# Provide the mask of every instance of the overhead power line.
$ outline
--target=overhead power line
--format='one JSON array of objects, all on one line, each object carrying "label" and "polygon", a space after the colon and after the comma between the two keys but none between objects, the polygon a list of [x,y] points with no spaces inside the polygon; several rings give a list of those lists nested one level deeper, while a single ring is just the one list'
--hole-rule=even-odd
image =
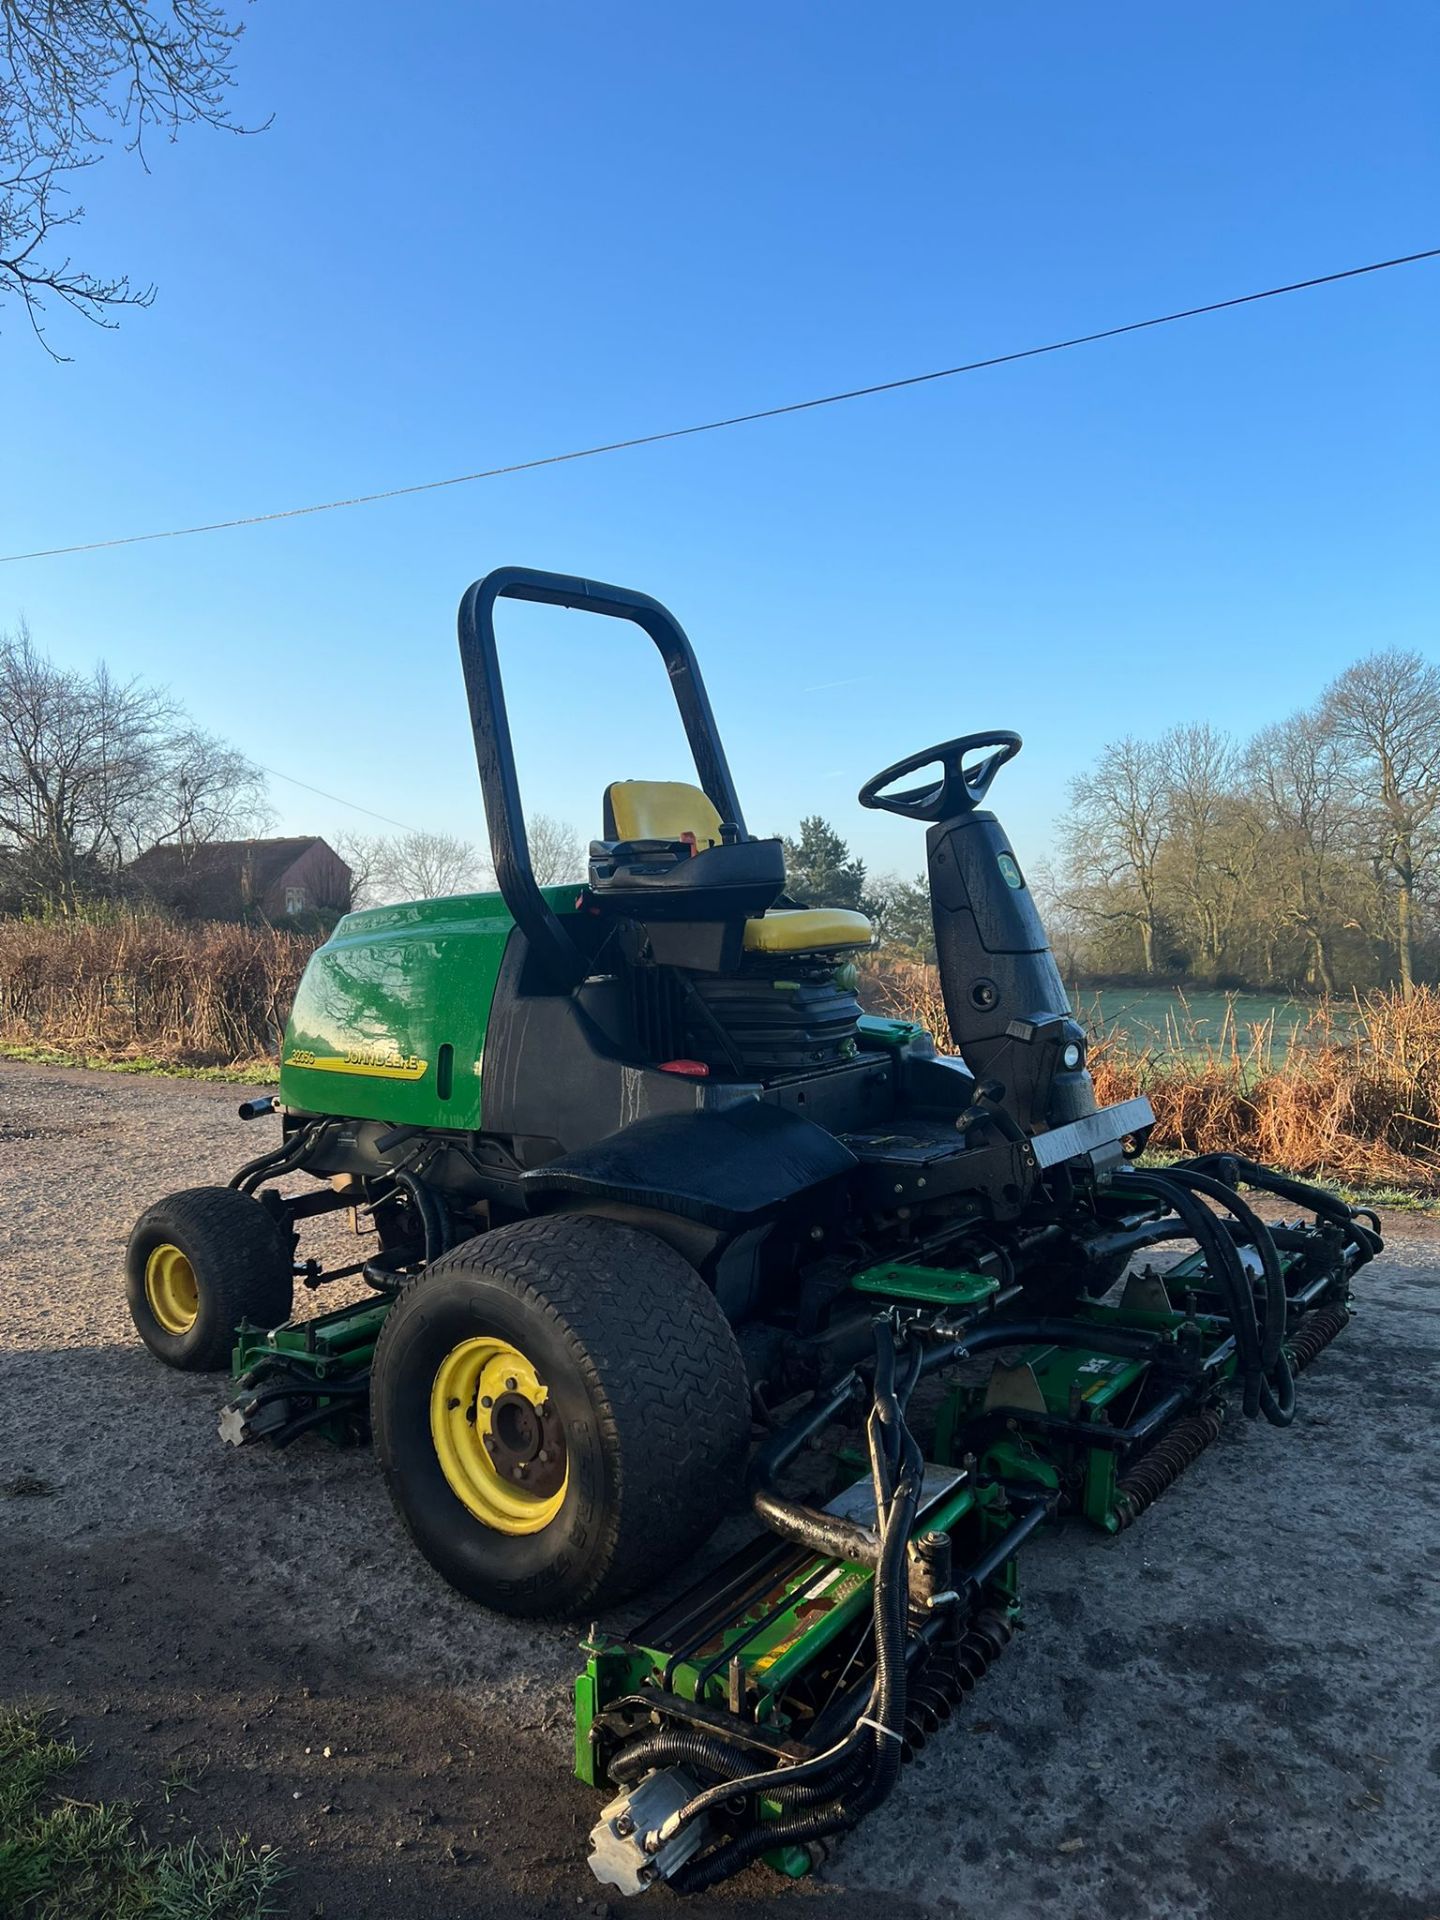
[{"label": "overhead power line", "polygon": [[0,556],[0,564],[68,555],[258,525],[400,498],[714,432],[913,387],[1103,341],[1440,257],[1440,246],[1215,301],[1055,341],[942,368],[689,425],[634,436],[449,477],[241,517]]},{"label": "overhead power line", "polygon": [[409,833],[417,833],[421,830],[302,781],[281,771],[256,762],[261,771],[349,809],[363,814]]}]

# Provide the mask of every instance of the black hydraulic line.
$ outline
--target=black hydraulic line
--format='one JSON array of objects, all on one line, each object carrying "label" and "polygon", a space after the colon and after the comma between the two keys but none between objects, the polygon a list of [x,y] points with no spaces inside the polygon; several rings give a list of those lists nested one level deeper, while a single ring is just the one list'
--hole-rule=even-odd
[{"label": "black hydraulic line", "polygon": [[377,1294],[396,1296],[410,1276],[386,1265],[382,1256],[363,1263],[360,1270],[366,1282]]},{"label": "black hydraulic line", "polygon": [[430,1186],[417,1174],[405,1168],[392,1169],[393,1181],[409,1198],[421,1222],[424,1236],[424,1258],[427,1265],[439,1258],[448,1249],[449,1237],[442,1204]]},{"label": "black hydraulic line", "polygon": [[1214,1278],[1222,1284],[1229,1297],[1229,1317],[1237,1345],[1237,1362],[1243,1389],[1243,1405],[1246,1417],[1255,1418],[1260,1409],[1260,1390],[1263,1377],[1259,1333],[1250,1281],[1229,1235],[1221,1231],[1217,1217],[1183,1184],[1170,1180],[1166,1175],[1146,1170],[1133,1170],[1124,1175],[1126,1181],[1168,1202],[1172,1210],[1189,1226]]},{"label": "black hydraulic line", "polygon": [[860,1374],[852,1369],[827,1390],[816,1392],[800,1415],[781,1429],[756,1451],[747,1476],[751,1486],[762,1485],[773,1479],[800,1451],[810,1438],[837,1417],[861,1386]]},{"label": "black hydraulic line", "polygon": [[344,1411],[343,1407],[321,1406],[310,1410],[263,1437],[278,1449],[284,1449],[305,1432]]},{"label": "black hydraulic line", "polygon": [[[754,1511],[769,1529],[817,1554],[874,1568],[878,1566],[883,1549],[885,1510],[878,1481],[876,1485],[876,1528],[870,1528],[781,1495],[768,1483],[795,1457],[807,1440],[837,1416],[860,1384],[860,1376],[853,1369],[827,1391],[817,1392],[801,1415],[771,1438],[755,1457],[747,1476]],[[873,1410],[880,1423],[890,1475],[896,1470],[896,1422],[903,1430],[903,1415],[895,1389],[893,1343],[888,1336],[877,1340]],[[918,1350],[908,1360],[908,1378],[901,1391],[907,1399],[921,1366]]]},{"label": "black hydraulic line", "polygon": [[[1003,1534],[979,1560],[956,1578],[957,1591],[978,1590],[984,1587],[1021,1544],[1053,1515],[1059,1496],[1055,1495],[1038,1496],[1028,1503],[1028,1511]],[[1018,1498],[1012,1492],[1011,1500]]]},{"label": "black hydraulic line", "polygon": [[244,1191],[246,1181],[285,1160],[296,1150],[296,1142],[283,1140],[280,1144],[246,1163],[235,1173],[226,1184],[232,1188]]},{"label": "black hydraulic line", "polygon": [[[883,1533],[780,1495],[768,1483],[800,1450],[808,1439],[838,1414],[860,1383],[853,1370],[825,1394],[817,1394],[801,1416],[776,1434],[757,1455],[751,1469],[752,1505],[759,1518],[773,1531],[815,1553],[873,1568],[879,1564],[883,1548]],[[1041,1344],[1097,1350],[1139,1360],[1152,1360],[1163,1343],[1161,1335],[1129,1329],[1093,1328],[1085,1324],[1059,1318],[1039,1317],[980,1326],[937,1349],[913,1349],[906,1363],[910,1377],[902,1390],[907,1399],[919,1374],[994,1347]],[[876,1381],[877,1406],[884,1406],[890,1396],[883,1376]],[[1126,1444],[1119,1430],[1096,1429],[1107,1436],[1100,1444]],[[881,1416],[887,1434],[893,1429]],[[877,1505],[877,1521],[883,1518]]]},{"label": "black hydraulic line", "polygon": [[689,1862],[670,1878],[668,1884],[677,1894],[686,1895],[705,1891],[733,1875],[763,1853],[781,1847],[821,1838],[847,1824],[843,1800],[835,1797],[811,1809],[753,1825],[701,1858]]},{"label": "black hydraulic line", "polygon": [[1240,1231],[1239,1237],[1254,1246],[1261,1261],[1265,1284],[1266,1309],[1261,1342],[1262,1363],[1268,1371],[1278,1357],[1286,1319],[1286,1296],[1283,1271],[1269,1227],[1240,1196],[1234,1187],[1204,1172],[1181,1164],[1167,1169],[1168,1176],[1207,1198],[1216,1200],[1228,1210]]},{"label": "black hydraulic line", "polygon": [[[654,1729],[655,1716],[660,1716],[659,1732],[672,1722],[721,1741],[729,1748],[747,1748],[770,1760],[803,1759],[809,1756],[803,1744],[776,1730],[704,1701],[694,1701],[659,1687],[645,1685],[642,1691],[612,1701],[595,1723],[602,1727],[616,1715],[629,1711],[639,1714],[642,1722]],[[626,1735],[627,1740],[637,1737],[631,1730]]]},{"label": "black hydraulic line", "polygon": [[[909,1622],[908,1550],[925,1464],[903,1418],[903,1403],[922,1371],[918,1352],[912,1350],[900,1381],[894,1379],[893,1359],[877,1341],[876,1397],[868,1429],[878,1508],[887,1514],[874,1584],[875,1664],[867,1705],[837,1745],[797,1765],[758,1774],[735,1770],[745,1764],[706,1737],[664,1732],[633,1743],[611,1767],[612,1778],[622,1780],[651,1766],[686,1759],[722,1776],[720,1783],[700,1793],[645,1841],[653,1850],[699,1815],[736,1794],[779,1802],[783,1810],[776,1819],[760,1819],[679,1870],[669,1881],[679,1895],[702,1891],[728,1877],[762,1853],[852,1827],[892,1791],[904,1756],[909,1664],[923,1648],[953,1626],[942,1609],[912,1633]],[[1011,1554],[1052,1514],[1057,1495],[1024,1496],[1025,1513],[957,1582],[959,1592],[981,1591]],[[990,1656],[967,1663],[971,1684]],[[899,1463],[899,1480],[890,1491],[891,1452]]]},{"label": "black hydraulic line", "polygon": [[[1208,1381],[1202,1380],[1194,1388],[1182,1386],[1171,1390],[1129,1426],[1117,1427],[1098,1422],[1083,1422],[1037,1410],[996,1407],[966,1423],[965,1433],[973,1439],[992,1428],[999,1430],[1012,1420],[1024,1428],[1111,1452],[1124,1452],[1138,1445],[1208,1388]],[[1212,1374],[1229,1358],[1234,1349],[1234,1341],[1228,1339],[1203,1362],[1207,1374]]]},{"label": "black hydraulic line", "polygon": [[921,1365],[924,1373],[991,1348],[1026,1345],[1048,1345],[1086,1349],[1139,1360],[1152,1360],[1165,1343],[1161,1335],[1132,1329],[1106,1328],[1086,1322],[1046,1316],[1014,1321],[990,1322],[970,1330],[939,1347],[926,1349]]},{"label": "black hydraulic line", "polygon": [[[1291,1201],[1333,1224],[1344,1227],[1353,1234],[1364,1263],[1382,1251],[1384,1245],[1376,1215],[1368,1209],[1353,1209],[1332,1192],[1278,1173],[1260,1164],[1239,1156],[1227,1154],[1212,1154],[1195,1157],[1180,1164],[1218,1175],[1232,1185],[1242,1181],[1248,1186]],[[1374,1223],[1373,1228],[1360,1225],[1362,1218]]]},{"label": "black hydraulic line", "polygon": [[[1234,1187],[1194,1168],[1181,1165],[1169,1169],[1169,1177],[1203,1197],[1215,1199],[1229,1210],[1260,1258],[1265,1284],[1265,1316],[1260,1331],[1260,1366],[1259,1407],[1273,1426],[1287,1426],[1293,1422],[1295,1407],[1294,1375],[1282,1346],[1288,1318],[1288,1306],[1283,1269],[1268,1227],[1240,1197]],[[1236,1263],[1244,1270],[1236,1252]]]},{"label": "black hydraulic line", "polygon": [[891,1518],[886,1530],[886,1551],[875,1574],[876,1662],[870,1708],[848,1738],[866,1732],[874,1746],[865,1778],[862,1751],[839,1756],[827,1779],[784,1780],[765,1792],[788,1806],[829,1789],[829,1794],[811,1812],[756,1824],[696,1865],[692,1884],[688,1872],[683,1891],[694,1891],[734,1872],[738,1866],[779,1844],[788,1844],[776,1831],[777,1825],[791,1828],[790,1841],[852,1827],[890,1794],[903,1761],[903,1729],[906,1697],[908,1582],[906,1555],[923,1473],[923,1460],[912,1438],[902,1426],[903,1475],[891,1502]]},{"label": "black hydraulic line", "polygon": [[611,1757],[606,1770],[612,1782],[619,1786],[630,1786],[642,1775],[658,1767],[677,1764],[689,1766],[715,1775],[722,1779],[734,1779],[753,1770],[753,1758],[728,1744],[725,1739],[686,1728],[650,1732],[628,1743]]},{"label": "black hydraulic line", "polygon": [[302,1383],[298,1378],[291,1383],[270,1386],[244,1396],[244,1406],[248,1416],[260,1407],[278,1400],[325,1395],[334,1398],[350,1397],[359,1398],[369,1394],[368,1376],[364,1381],[354,1381],[342,1378],[317,1384],[312,1378]]},{"label": "black hydraulic line", "polygon": [[334,1121],[323,1121],[306,1128],[290,1141],[242,1167],[227,1184],[232,1188],[252,1194],[258,1186],[266,1181],[300,1169],[334,1127]]}]

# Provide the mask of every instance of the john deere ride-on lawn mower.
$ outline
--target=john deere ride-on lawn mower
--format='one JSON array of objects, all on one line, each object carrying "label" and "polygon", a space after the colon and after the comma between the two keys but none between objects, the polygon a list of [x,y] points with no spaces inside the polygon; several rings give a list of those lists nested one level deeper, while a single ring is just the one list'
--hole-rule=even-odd
[{"label": "john deere ride-on lawn mower", "polygon": [[[469,589],[460,609],[461,653],[499,891],[351,913],[307,966],[284,1040],[279,1095],[241,1110],[280,1113],[282,1137],[221,1187],[176,1193],[147,1210],[128,1244],[129,1303],[145,1343],[174,1367],[234,1370],[220,1429],[230,1442],[372,1438],[395,1505],[424,1557],[462,1593],[514,1614],[594,1616],[684,1565],[729,1509],[748,1501],[759,1536],[621,1638],[592,1628],[577,1689],[576,1771],[614,1793],[593,1834],[595,1873],[627,1891],[706,1888],[760,1855],[790,1873],[887,1796],[901,1766],[1006,1647],[1017,1617],[1017,1555],[1037,1529],[1070,1512],[1111,1533],[1129,1526],[1216,1436],[1229,1400],[1281,1427],[1293,1419],[1295,1376],[1347,1324],[1351,1276],[1381,1248],[1376,1218],[1242,1159],[1212,1156],[1154,1170],[1136,1165],[1154,1120],[1144,1098],[1097,1109],[1085,1049],[1022,870],[985,798],[1019,736],[971,733],[915,754],[867,780],[860,802],[924,824],[940,975],[955,1057],[913,1025],[860,1013],[853,960],[873,939],[861,914],[789,900],[780,841],[750,835],[690,643],[670,613],[647,596],[575,578],[503,568]],[[497,656],[493,612],[507,597],[638,623],[662,654],[699,783],[624,779],[607,786],[586,884],[540,888],[531,867]],[[373,1241],[337,1271],[296,1257],[305,1222],[344,1208]],[[310,1320],[291,1322],[293,1286],[364,1274],[372,1296]],[[1279,1197],[1298,1217],[1263,1221],[1240,1190]],[[830,1436],[828,1485],[814,1486],[818,1436]],[[605,677],[589,681],[602,737]]]}]

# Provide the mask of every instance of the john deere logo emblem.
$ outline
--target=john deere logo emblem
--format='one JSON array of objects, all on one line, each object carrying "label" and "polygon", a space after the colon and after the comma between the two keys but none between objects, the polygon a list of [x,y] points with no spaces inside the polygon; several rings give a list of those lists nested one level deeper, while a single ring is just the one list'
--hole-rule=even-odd
[{"label": "john deere logo emblem", "polygon": [[1024,886],[1023,878],[1016,862],[1011,854],[1005,852],[998,855],[998,864],[1000,872],[1007,885],[1013,889],[1020,889]]}]

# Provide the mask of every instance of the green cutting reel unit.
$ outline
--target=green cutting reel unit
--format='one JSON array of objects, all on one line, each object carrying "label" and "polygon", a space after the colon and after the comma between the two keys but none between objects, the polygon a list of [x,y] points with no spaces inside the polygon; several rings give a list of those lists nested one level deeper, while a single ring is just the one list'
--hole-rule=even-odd
[{"label": "green cutting reel unit", "polygon": [[[1021,867],[985,796],[1019,736],[961,735],[885,769],[860,790],[861,803],[923,823],[951,1056],[916,1026],[861,1013],[853,960],[874,938],[863,915],[789,899],[780,842],[750,835],[690,643],[668,611],[643,595],[569,577],[502,568],[471,588],[460,608],[460,648],[499,891],[351,913],[307,966],[284,1039],[279,1097],[246,1103],[244,1117],[279,1112],[282,1134],[222,1188],[194,1188],[155,1203],[130,1236],[126,1286],[140,1336],[169,1365],[234,1371],[220,1432],[233,1444],[372,1440],[400,1516],[421,1553],[460,1591],[510,1613],[593,1617],[686,1565],[738,1499],[753,1511],[757,1537],[629,1634],[592,1628],[577,1691],[577,1773],[611,1795],[592,1836],[595,1874],[627,1892],[708,1887],[759,1855],[792,1874],[887,1795],[902,1763],[973,1688],[1013,1634],[1024,1542],[1066,1512],[1113,1533],[1129,1525],[1216,1436],[1227,1403],[1283,1427],[1293,1419],[1296,1374],[1347,1324],[1352,1275],[1382,1247],[1375,1217],[1237,1157],[1139,1165],[1154,1118],[1145,1099],[1099,1108],[1076,1024]],[[658,647],[692,750],[697,781],[612,780],[584,884],[541,889],[531,866],[495,644],[495,606],[508,597],[636,623]],[[299,1255],[308,1222],[346,1211],[363,1244],[337,1264]],[[292,1320],[294,1286],[364,1280],[363,1297],[319,1318]],[[1294,1215],[1262,1219],[1247,1189]]]}]

